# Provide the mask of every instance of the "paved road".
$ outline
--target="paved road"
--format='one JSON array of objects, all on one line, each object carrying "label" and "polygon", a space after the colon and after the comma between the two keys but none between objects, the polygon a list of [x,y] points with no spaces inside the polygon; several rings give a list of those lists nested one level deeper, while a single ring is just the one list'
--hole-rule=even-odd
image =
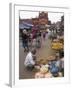
[{"label": "paved road", "polygon": [[[22,79],[29,79],[34,78],[35,72],[32,71],[32,72],[26,70],[26,68],[24,66],[24,61],[27,54],[28,53],[24,52],[24,50],[22,46],[22,43],[20,41],[19,52],[19,78]],[[37,49],[37,59],[47,59],[48,56],[53,55],[56,53],[52,50],[51,45],[51,40],[47,39],[44,40],[42,40],[42,45],[40,49]]]}]

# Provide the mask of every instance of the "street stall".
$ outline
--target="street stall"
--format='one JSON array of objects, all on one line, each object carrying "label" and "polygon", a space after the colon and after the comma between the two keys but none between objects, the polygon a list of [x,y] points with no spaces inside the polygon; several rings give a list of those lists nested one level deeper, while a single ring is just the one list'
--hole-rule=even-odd
[{"label": "street stall", "polygon": [[41,66],[41,67],[39,71],[40,72],[35,73],[35,78],[51,78],[52,76],[52,75],[48,69],[49,68],[45,66]]},{"label": "street stall", "polygon": [[59,36],[58,38],[60,42],[64,44],[64,36]]},{"label": "street stall", "polygon": [[[59,53],[57,53],[54,55],[47,56],[49,57],[46,59],[41,59],[36,62],[36,66],[35,67],[37,70],[35,74],[35,78],[47,78],[56,77],[60,77],[64,76],[64,64],[63,66],[64,62],[64,58],[60,58],[59,56]],[[58,56],[59,58],[57,58]]]},{"label": "street stall", "polygon": [[30,30],[33,26],[33,25],[28,23],[22,22],[23,23],[19,23],[19,30],[25,30],[23,29]]},{"label": "street stall", "polygon": [[49,59],[41,59],[36,62],[36,66],[34,67],[38,70],[37,71],[35,74],[35,78],[48,78],[53,77],[49,69],[48,61],[49,62],[48,60],[50,60],[50,57],[52,61],[54,58],[55,60],[55,57],[51,57],[53,56],[49,57],[47,58]]},{"label": "street stall", "polygon": [[38,70],[35,74],[35,78],[51,78],[52,76],[52,75],[48,68],[49,66],[48,65],[48,61],[43,59],[39,59],[41,60],[37,61],[37,65],[36,69],[38,69]]},{"label": "street stall", "polygon": [[52,42],[52,49],[56,51],[57,52],[59,52],[60,56],[60,57],[64,57],[64,36],[57,36],[57,39],[54,39]]},{"label": "street stall", "polygon": [[57,50],[59,50],[63,49],[63,43],[61,43],[58,39],[54,39],[52,43],[52,49]]},{"label": "street stall", "polygon": [[56,60],[56,55],[54,56],[50,56],[48,57],[48,61],[49,69],[51,73],[53,76],[54,77],[58,77],[59,75],[59,70],[57,66],[56,65],[56,64],[58,60],[57,58]]},{"label": "street stall", "polygon": [[19,23],[19,27],[20,37],[24,29],[28,31],[31,30],[31,29],[33,25],[25,23]]},{"label": "street stall", "polygon": [[31,33],[33,25],[34,24],[30,24],[25,22],[20,22],[19,25],[19,29],[20,35],[19,33],[20,37],[19,35],[20,38],[19,39],[23,41],[24,37],[23,39],[24,34],[23,31],[26,30],[28,38],[28,49],[31,45]]}]

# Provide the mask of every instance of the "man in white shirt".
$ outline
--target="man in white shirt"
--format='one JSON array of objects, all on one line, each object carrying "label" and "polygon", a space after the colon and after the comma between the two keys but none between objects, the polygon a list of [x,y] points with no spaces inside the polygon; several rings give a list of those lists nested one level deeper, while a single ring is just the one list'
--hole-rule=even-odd
[{"label": "man in white shirt", "polygon": [[34,69],[35,61],[34,59],[36,59],[32,56],[35,56],[36,52],[36,50],[35,49],[31,49],[33,50],[29,52],[26,57],[24,63],[25,67],[29,70],[30,70]]}]

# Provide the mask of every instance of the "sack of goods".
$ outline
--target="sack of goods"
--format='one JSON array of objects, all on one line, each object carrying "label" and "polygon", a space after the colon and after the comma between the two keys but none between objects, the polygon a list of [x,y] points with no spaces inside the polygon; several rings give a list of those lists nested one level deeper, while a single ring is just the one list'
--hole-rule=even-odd
[{"label": "sack of goods", "polygon": [[48,72],[48,67],[47,67],[43,65],[42,67],[41,65],[40,71],[43,75],[44,74]]}]

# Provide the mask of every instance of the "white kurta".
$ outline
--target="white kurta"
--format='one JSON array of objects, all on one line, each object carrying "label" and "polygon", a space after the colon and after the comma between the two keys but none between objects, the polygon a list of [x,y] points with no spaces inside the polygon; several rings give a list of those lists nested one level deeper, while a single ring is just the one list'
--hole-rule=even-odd
[{"label": "white kurta", "polygon": [[25,66],[31,65],[35,65],[35,63],[33,59],[32,54],[33,53],[29,52],[26,57],[24,63]]}]

